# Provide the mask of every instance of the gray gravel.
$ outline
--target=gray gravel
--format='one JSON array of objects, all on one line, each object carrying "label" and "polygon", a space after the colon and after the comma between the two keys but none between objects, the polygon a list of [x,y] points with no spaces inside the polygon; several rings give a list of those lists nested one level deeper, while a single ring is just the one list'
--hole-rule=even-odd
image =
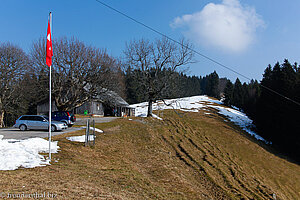
[{"label": "gray gravel", "polygon": [[[24,139],[33,138],[37,137],[44,138],[48,137],[49,132],[45,130],[36,130],[20,131],[19,129],[13,128],[3,128],[5,129],[0,129],[0,135],[4,135],[3,139],[19,139],[17,140]],[[52,136],[63,134],[65,133],[77,131],[83,129],[79,127],[71,127],[67,129],[62,131],[56,132],[52,132]],[[116,117],[102,117],[100,118],[93,118],[95,119],[95,123],[104,123],[112,121],[118,118]],[[88,118],[77,118],[75,125],[82,125],[82,126],[86,125],[86,122]]]}]

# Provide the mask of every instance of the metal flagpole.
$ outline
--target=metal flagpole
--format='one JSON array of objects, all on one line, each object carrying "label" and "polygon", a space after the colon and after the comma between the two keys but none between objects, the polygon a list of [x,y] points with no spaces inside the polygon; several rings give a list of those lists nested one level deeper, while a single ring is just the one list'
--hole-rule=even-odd
[{"label": "metal flagpole", "polygon": [[[52,107],[51,103],[52,105],[51,90],[51,73],[52,65],[50,65],[49,70],[50,70],[49,75],[49,159],[51,162],[51,119],[52,111]],[[50,23],[50,27],[51,41],[52,43],[52,14],[50,11],[49,15]]]}]

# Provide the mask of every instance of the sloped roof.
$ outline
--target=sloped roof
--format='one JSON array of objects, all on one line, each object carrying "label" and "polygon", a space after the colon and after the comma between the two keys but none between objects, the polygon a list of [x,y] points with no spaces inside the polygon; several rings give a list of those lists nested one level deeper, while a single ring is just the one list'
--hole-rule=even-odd
[{"label": "sloped roof", "polygon": [[129,104],[121,97],[115,92],[110,90],[106,90],[105,92],[103,89],[103,92],[92,99],[97,100],[99,100],[106,104],[112,106],[129,107]]}]

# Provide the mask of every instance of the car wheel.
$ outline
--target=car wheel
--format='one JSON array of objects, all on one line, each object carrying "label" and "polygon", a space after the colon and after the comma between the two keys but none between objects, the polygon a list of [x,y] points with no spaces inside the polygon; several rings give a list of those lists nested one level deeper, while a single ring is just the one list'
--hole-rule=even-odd
[{"label": "car wheel", "polygon": [[53,125],[51,125],[51,131],[54,132],[56,131],[56,127]]},{"label": "car wheel", "polygon": [[20,125],[19,129],[22,131],[26,131],[27,130],[27,126],[23,124],[21,125]]}]

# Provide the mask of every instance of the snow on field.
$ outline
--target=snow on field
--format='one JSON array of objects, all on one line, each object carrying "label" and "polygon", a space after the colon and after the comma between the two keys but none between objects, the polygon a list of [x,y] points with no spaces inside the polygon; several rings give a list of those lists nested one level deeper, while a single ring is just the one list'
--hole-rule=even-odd
[{"label": "snow on field", "polygon": [[[207,108],[213,108],[218,110],[219,114],[227,117],[230,121],[239,126],[249,134],[256,138],[257,140],[261,140],[266,143],[270,143],[264,139],[253,131],[251,129],[254,125],[252,124],[252,120],[247,117],[247,115],[241,112],[236,109],[229,108],[222,106],[217,106],[224,104],[220,101],[216,100],[210,98],[206,96],[194,96],[192,97],[188,97],[175,99],[165,100],[165,104],[163,101],[158,101],[155,103],[153,103],[153,110],[176,109],[187,112],[197,112],[201,110],[205,111],[205,114],[209,114]],[[148,102],[144,102],[137,104],[131,105],[131,107],[135,108],[135,117],[147,117]],[[161,118],[155,115],[155,119],[156,118],[162,119]]]},{"label": "snow on field", "polygon": [[[68,137],[66,138],[70,141],[77,142],[85,142],[85,139],[86,135],[81,135],[83,136],[76,136]],[[93,135],[89,135],[89,141],[93,141],[94,140],[94,136]]]},{"label": "snow on field", "polygon": [[[199,109],[205,107],[204,103],[205,104],[214,104],[212,103],[222,104],[220,101],[214,100],[206,96],[194,96],[192,97],[188,97],[175,99],[165,100],[165,104],[164,102],[160,100],[153,104],[153,110],[175,109],[178,109],[183,111],[198,112]],[[142,117],[146,117],[147,115],[148,102],[142,102],[144,103],[135,104],[130,106],[135,108],[135,116]]]},{"label": "snow on field", "polygon": [[252,123],[253,121],[245,114],[235,109],[218,106],[209,105],[209,107],[215,108],[215,109],[219,110],[219,113],[225,116],[231,121],[242,128],[245,131],[249,134],[254,137],[258,140],[261,140],[267,143],[270,143],[263,138],[257,134],[253,131],[250,129],[254,126]]},{"label": "snow on field", "polygon": [[[45,160],[44,156],[43,156],[38,153],[49,153],[49,143],[47,140],[40,138],[32,138],[23,140],[7,139],[1,139],[4,137],[0,134],[0,170],[13,170],[17,169],[21,167],[26,168],[33,168],[39,166],[44,166],[50,164],[49,160]],[[57,153],[59,148],[56,141],[51,142],[51,153]]]},{"label": "snow on field", "polygon": [[[97,128],[95,128],[95,131],[96,132],[103,133],[103,131]],[[81,126],[81,128],[86,128],[86,126]],[[93,130],[94,128],[92,127],[90,127],[90,130]]]},{"label": "snow on field", "polygon": [[[76,136],[68,137],[66,138],[70,141],[79,142],[85,142],[85,139],[86,135],[81,135],[83,136]],[[93,135],[89,135],[89,141],[93,141],[94,140],[94,136]],[[95,132],[103,133],[103,131],[97,128],[95,128]],[[94,128],[92,127],[90,127],[90,130],[94,130]],[[81,126],[81,128],[86,128],[85,126]]]}]

